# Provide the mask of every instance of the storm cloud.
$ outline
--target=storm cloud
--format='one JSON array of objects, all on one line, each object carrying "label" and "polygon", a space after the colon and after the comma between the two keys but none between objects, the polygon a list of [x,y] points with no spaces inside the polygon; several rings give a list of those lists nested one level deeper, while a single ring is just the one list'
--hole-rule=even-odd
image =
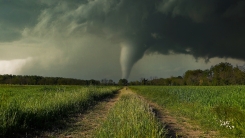
[{"label": "storm cloud", "polygon": [[79,74],[84,77],[91,78],[90,74],[97,75],[102,74],[109,78],[117,75],[118,70],[122,71],[122,78],[129,78],[132,67],[145,55],[152,54],[161,54],[165,55],[180,54],[192,55],[195,59],[203,59],[207,62],[212,58],[231,58],[245,60],[245,55],[243,51],[245,50],[245,2],[241,0],[130,0],[55,0],[51,1],[47,0],[41,0],[37,1],[25,0],[14,1],[10,0],[2,0],[0,5],[0,46],[2,50],[0,52],[0,60],[5,60],[28,59],[22,69],[18,69],[23,74],[57,75],[66,74],[65,76],[75,77]]}]

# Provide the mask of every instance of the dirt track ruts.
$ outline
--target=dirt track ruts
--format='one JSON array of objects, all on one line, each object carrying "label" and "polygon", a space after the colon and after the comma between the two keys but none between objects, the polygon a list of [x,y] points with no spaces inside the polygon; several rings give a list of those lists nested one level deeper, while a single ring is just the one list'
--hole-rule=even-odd
[{"label": "dirt track ruts", "polygon": [[[55,126],[49,131],[44,131],[36,136],[32,134],[28,137],[50,137],[73,138],[80,138],[82,137],[87,138],[91,137],[94,130],[101,125],[101,124],[106,118],[109,111],[115,104],[119,98],[122,93],[134,93],[126,87],[117,92],[113,97],[107,98],[103,100],[98,102],[98,103],[82,113],[72,115],[68,118],[62,121],[63,126]],[[165,109],[141,96],[138,97],[142,99],[146,100],[153,109],[155,113],[157,118],[163,123],[168,131],[167,137],[172,138],[195,138],[204,137],[208,138],[211,137],[215,137],[215,132],[206,133],[200,130],[198,126],[188,123],[189,122],[187,118],[178,118],[178,119],[174,117]]]}]

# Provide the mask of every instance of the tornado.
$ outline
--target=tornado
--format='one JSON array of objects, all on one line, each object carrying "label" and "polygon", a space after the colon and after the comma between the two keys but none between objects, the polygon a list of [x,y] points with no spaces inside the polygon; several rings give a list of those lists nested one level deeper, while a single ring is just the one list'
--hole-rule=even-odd
[{"label": "tornado", "polygon": [[128,79],[131,71],[134,65],[137,61],[143,57],[144,53],[145,49],[144,51],[139,45],[136,45],[131,42],[124,42],[122,43],[121,44],[121,51],[120,60],[122,75],[122,79]]}]

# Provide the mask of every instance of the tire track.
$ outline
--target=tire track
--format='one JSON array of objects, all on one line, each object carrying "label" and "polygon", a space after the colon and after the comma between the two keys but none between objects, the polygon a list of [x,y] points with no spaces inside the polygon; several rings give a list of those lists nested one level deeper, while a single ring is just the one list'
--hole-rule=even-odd
[{"label": "tire track", "polygon": [[118,100],[121,94],[121,90],[118,91],[118,92],[111,97],[102,100],[97,103],[96,105],[92,106],[87,110],[81,113],[74,114],[70,115],[67,119],[62,120],[62,122],[58,125],[54,125],[54,126],[51,130],[40,132],[42,133],[37,136],[34,135],[30,135],[30,137],[37,137],[46,138],[50,137],[69,138],[88,138],[92,137],[93,131],[102,124],[102,123],[106,118],[109,111],[115,104]]},{"label": "tire track", "polygon": [[158,119],[159,119],[159,121],[165,125],[165,128],[168,132],[169,133],[165,136],[168,138],[197,138],[201,137],[208,138],[212,138],[217,137],[217,132],[212,131],[208,132],[205,132],[201,130],[199,126],[190,123],[188,122],[192,122],[188,119],[183,117],[176,117],[172,116],[168,110],[163,108],[157,104],[146,99],[142,96],[137,94],[141,99],[146,100],[149,104],[151,108],[152,106],[153,111]]}]

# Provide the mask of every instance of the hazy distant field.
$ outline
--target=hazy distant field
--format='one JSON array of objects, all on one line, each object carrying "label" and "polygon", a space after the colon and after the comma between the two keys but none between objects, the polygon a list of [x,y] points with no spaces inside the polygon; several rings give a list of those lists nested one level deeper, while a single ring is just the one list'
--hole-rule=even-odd
[{"label": "hazy distant field", "polygon": [[89,87],[79,86],[6,86],[2,85],[0,88],[0,136],[7,135],[11,133],[20,131],[32,127],[41,127],[46,123],[51,122],[60,118],[66,116],[71,112],[80,111],[86,109],[89,105],[94,103],[94,101],[113,94],[113,93],[119,89],[119,87],[97,87],[93,86]]},{"label": "hazy distant field", "polygon": [[192,120],[200,125],[205,129],[210,130],[216,130],[220,131],[221,135],[229,137],[244,137],[245,135],[245,86],[210,86],[206,87],[184,86],[133,86],[129,88],[131,88],[137,93],[146,97],[152,101],[157,103],[163,107],[168,109],[173,114],[177,116],[183,116],[188,118]]}]

